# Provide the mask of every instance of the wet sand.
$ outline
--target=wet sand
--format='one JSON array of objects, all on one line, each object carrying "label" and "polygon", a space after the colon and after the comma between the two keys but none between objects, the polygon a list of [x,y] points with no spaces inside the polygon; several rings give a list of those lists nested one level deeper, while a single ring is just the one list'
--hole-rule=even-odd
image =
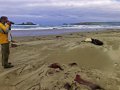
[{"label": "wet sand", "polygon": [[[75,77],[75,76],[79,74],[83,79],[96,84],[99,85],[106,90],[120,90],[120,32],[115,30],[113,31],[89,32],[72,33],[68,34],[43,36],[31,37],[15,37],[15,40],[19,43],[17,44],[21,45],[15,48],[11,48],[10,60],[15,66],[14,68],[8,69],[3,69],[0,65],[0,90],[92,90],[88,86],[80,84],[74,81]],[[87,38],[88,37],[89,37],[101,40],[105,44],[102,46],[98,46],[91,43],[85,42],[81,42]],[[54,63],[57,63],[65,70],[61,71],[61,70],[48,67],[50,65]],[[70,89],[65,89],[64,84],[68,83],[72,86],[71,87]],[[68,65],[71,63],[76,63],[76,65],[72,66]],[[0,57],[1,59],[1,54]]]}]

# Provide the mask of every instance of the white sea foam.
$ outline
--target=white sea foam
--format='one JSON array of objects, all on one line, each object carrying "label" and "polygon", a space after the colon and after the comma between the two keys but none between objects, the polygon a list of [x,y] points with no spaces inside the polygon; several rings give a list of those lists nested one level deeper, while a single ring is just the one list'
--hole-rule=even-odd
[{"label": "white sea foam", "polygon": [[14,25],[13,27],[12,25],[12,30],[45,30],[56,29],[54,30],[61,29],[87,29],[85,30],[90,29],[120,29],[120,26],[106,25],[71,25],[57,26],[46,26],[32,25]]}]

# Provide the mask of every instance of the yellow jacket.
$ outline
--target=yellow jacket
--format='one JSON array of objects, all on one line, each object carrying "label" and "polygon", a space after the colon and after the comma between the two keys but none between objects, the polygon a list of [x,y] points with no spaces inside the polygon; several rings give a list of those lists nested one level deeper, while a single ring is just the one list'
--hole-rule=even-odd
[{"label": "yellow jacket", "polygon": [[8,32],[7,34],[9,27],[9,25],[8,24],[4,25],[5,24],[0,23],[0,44],[2,44],[9,43],[8,38]]}]

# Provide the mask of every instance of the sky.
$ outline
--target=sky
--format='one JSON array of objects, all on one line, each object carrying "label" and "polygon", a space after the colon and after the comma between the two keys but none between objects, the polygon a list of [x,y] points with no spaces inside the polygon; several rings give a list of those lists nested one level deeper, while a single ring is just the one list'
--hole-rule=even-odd
[{"label": "sky", "polygon": [[45,25],[59,25],[65,23],[69,23],[86,22],[110,22],[114,21],[115,22],[119,22],[120,20],[120,0],[0,0],[0,16],[8,16],[10,20],[14,21],[15,23],[28,22],[30,21],[38,24]]}]

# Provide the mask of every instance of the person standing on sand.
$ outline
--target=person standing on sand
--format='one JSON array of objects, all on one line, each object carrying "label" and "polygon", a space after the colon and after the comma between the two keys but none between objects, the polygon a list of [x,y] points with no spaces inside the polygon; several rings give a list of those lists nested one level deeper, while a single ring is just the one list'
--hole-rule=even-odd
[{"label": "person standing on sand", "polygon": [[6,16],[2,16],[0,19],[0,42],[1,46],[2,60],[2,66],[5,68],[11,68],[15,66],[11,65],[11,63],[8,63],[9,55],[10,51],[9,48],[9,44],[8,35],[9,29],[11,25],[11,23],[9,22],[7,17]]}]

